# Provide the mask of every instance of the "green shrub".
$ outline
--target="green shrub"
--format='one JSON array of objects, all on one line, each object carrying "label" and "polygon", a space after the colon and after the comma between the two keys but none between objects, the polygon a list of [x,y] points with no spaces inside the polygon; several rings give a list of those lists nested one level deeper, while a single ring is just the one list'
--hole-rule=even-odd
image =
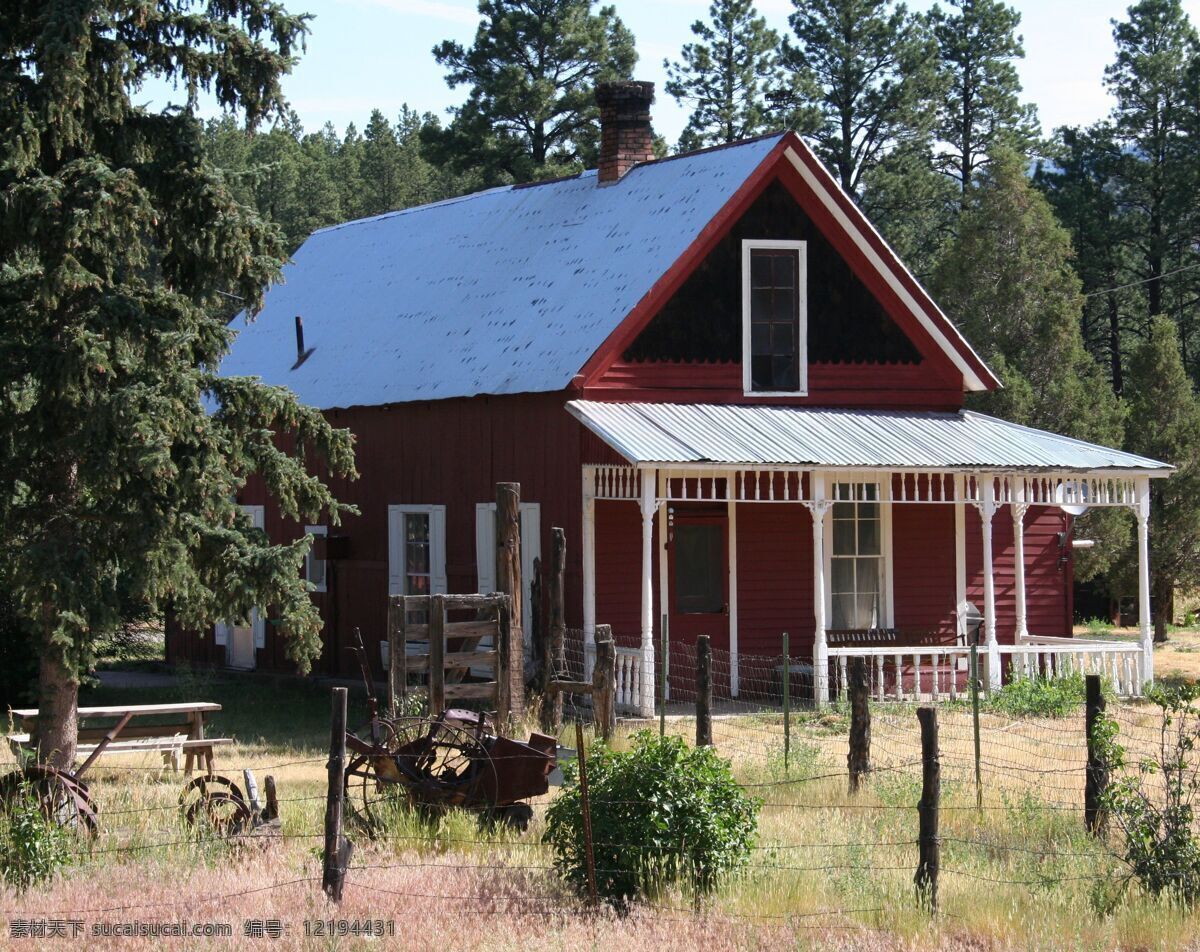
[{"label": "green shrub", "polygon": [[1147,892],[1190,907],[1200,900],[1200,845],[1195,832],[1196,815],[1194,804],[1200,792],[1200,759],[1195,755],[1200,738],[1200,711],[1193,706],[1200,697],[1200,685],[1155,685],[1146,696],[1162,710],[1160,740],[1152,755],[1131,764],[1119,739],[1117,723],[1106,716],[1095,731],[1111,777],[1103,800],[1109,816],[1124,834],[1122,858],[1133,876]]},{"label": "green shrub", "polygon": [[14,797],[0,814],[0,876],[20,892],[49,878],[70,860],[69,836],[66,832],[43,815],[36,797],[29,790],[23,790],[20,796]]},{"label": "green shrub", "polygon": [[988,699],[987,707],[994,712],[1018,716],[1064,717],[1083,712],[1086,692],[1085,680],[1082,674],[1075,673],[1064,677],[1052,678],[1018,678],[1004,685]]},{"label": "green shrub", "polygon": [[[680,738],[645,731],[634,735],[632,751],[618,753],[598,744],[588,753],[587,774],[598,894],[618,908],[672,884],[684,884],[698,897],[710,893],[721,880],[748,861],[757,828],[759,801],[745,794],[734,779],[728,762],[721,759],[713,748],[689,748]],[[586,858],[577,761],[564,766],[565,784],[562,794],[548,807],[546,840],[554,850],[556,870],[581,894],[587,894]]]}]

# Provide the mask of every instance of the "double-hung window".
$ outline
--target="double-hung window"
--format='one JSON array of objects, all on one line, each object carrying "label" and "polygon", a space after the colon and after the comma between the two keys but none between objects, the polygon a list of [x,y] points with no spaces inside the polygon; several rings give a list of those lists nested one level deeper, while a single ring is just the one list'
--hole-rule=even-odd
[{"label": "double-hung window", "polygon": [[879,484],[874,482],[834,483],[834,502],[827,518],[827,544],[830,606],[830,627],[834,629],[866,630],[891,626],[888,555],[890,547],[886,504],[881,502]]},{"label": "double-hung window", "polygon": [[797,241],[747,240],[742,241],[743,316],[743,387],[746,394],[804,394],[807,390],[807,366],[806,243]]},{"label": "double-hung window", "polygon": [[445,542],[445,507],[429,505],[389,505],[389,595],[427,595],[446,593]]}]

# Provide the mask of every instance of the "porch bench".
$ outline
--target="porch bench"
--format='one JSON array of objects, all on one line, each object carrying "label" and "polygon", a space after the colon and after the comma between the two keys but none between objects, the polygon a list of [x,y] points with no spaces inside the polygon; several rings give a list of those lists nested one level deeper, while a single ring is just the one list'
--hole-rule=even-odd
[{"label": "porch bench", "polygon": [[[213,773],[214,747],[233,743],[233,738],[201,738],[191,739],[182,734],[172,736],[146,737],[112,741],[101,751],[101,756],[112,754],[130,754],[148,752],[162,753],[164,766],[170,766],[177,773],[180,766],[179,759],[182,753],[202,759],[207,772]],[[30,733],[14,733],[5,736],[12,752],[18,757],[34,745]],[[94,752],[100,744],[85,741],[79,743],[76,750],[77,756],[85,758]]]}]

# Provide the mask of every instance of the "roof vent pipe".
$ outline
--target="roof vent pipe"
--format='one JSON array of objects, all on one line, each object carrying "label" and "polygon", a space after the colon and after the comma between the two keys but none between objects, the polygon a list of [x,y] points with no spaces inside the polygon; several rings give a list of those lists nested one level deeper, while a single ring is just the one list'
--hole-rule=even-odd
[{"label": "roof vent pipe", "polygon": [[305,349],[303,321],[302,316],[296,314],[295,319],[295,325],[296,347],[297,359],[291,369],[294,370],[301,366],[304,362],[313,352],[314,348]]},{"label": "roof vent pipe", "polygon": [[618,182],[634,165],[654,159],[650,107],[654,99],[654,82],[622,81],[597,84],[596,97],[600,112],[600,144],[598,184],[605,185]]}]

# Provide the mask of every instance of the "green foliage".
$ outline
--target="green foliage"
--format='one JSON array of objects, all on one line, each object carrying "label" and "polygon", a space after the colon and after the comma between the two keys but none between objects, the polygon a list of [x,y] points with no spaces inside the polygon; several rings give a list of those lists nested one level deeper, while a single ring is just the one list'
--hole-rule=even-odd
[{"label": "green foliage", "polygon": [[1074,673],[1063,677],[1049,678],[1040,676],[1032,678],[1017,678],[1005,684],[985,701],[987,709],[1015,717],[1035,716],[1060,718],[1079,714],[1083,709],[1086,696],[1085,680],[1082,674]]},{"label": "green foliage", "polygon": [[668,77],[666,92],[692,110],[679,144],[680,151],[733,142],[767,131],[771,125],[772,102],[777,104],[783,93],[784,77],[780,62],[778,33],[768,27],[751,0],[714,0],[709,9],[709,22],[696,20],[690,29],[698,41],[684,45],[678,62],[663,61]]},{"label": "green foliage", "polygon": [[936,44],[924,20],[889,0],[793,0],[795,9],[788,19],[794,35],[784,43],[784,61],[793,72],[798,96],[790,126],[802,130],[809,129],[817,151],[846,192],[857,196],[865,176],[896,149],[929,143],[938,89]]},{"label": "green foliage", "polygon": [[1040,131],[1034,107],[1020,103],[1021,84],[1014,61],[1024,56],[1021,38],[1017,33],[1021,14],[1000,0],[948,0],[948,7],[934,6],[930,20],[939,51],[939,68],[946,92],[939,105],[935,134],[943,147],[938,154],[938,166],[959,182],[964,203],[976,172],[985,165],[997,145],[1024,154],[1034,147]]},{"label": "green foliage", "polygon": [[[616,752],[598,744],[588,752],[587,769],[598,894],[618,907],[653,894],[658,889],[682,881],[699,896],[711,892],[720,881],[748,861],[757,826],[758,802],[744,794],[733,778],[731,767],[710,747],[688,748],[682,739],[646,731],[636,734],[631,752]],[[574,888],[585,894],[587,885],[583,827],[577,761],[565,766],[566,786],[548,809],[545,839],[555,851],[555,867]]]},{"label": "green foliage", "polygon": [[1103,799],[1110,819],[1124,834],[1122,858],[1134,879],[1148,892],[1191,907],[1200,899],[1200,843],[1195,834],[1195,800],[1200,791],[1200,766],[1195,755],[1200,735],[1200,714],[1194,706],[1200,695],[1200,685],[1155,686],[1146,696],[1161,709],[1160,741],[1155,755],[1131,764],[1119,739],[1118,723],[1106,717],[1097,728],[1097,739],[1111,776]]},{"label": "green foliage", "polygon": [[[258,475],[289,518],[338,518],[346,510],[305,464],[306,453],[331,474],[353,474],[352,439],[285,389],[217,374],[235,332],[226,326],[226,295],[237,296],[254,312],[286,255],[278,230],[241,202],[205,153],[205,133],[191,106],[158,111],[135,104],[144,82],[173,82],[193,95],[208,88],[223,109],[240,112],[250,126],[285,114],[279,79],[289,70],[307,29],[304,20],[265,0],[232,0],[215,6],[96,3],[84,6],[7,5],[0,17],[0,73],[0,216],[0,337],[5,345],[0,377],[0,514],[6,579],[22,617],[39,630],[58,698],[74,699],[74,682],[92,662],[96,641],[119,626],[131,601],[159,613],[169,603],[189,628],[270,604],[301,668],[319,651],[320,620],[299,570],[309,540],[275,546],[241,514],[235,498],[248,479]],[[276,439],[282,432],[294,435],[299,453]]]},{"label": "green foliage", "polygon": [[34,792],[24,787],[0,812],[0,877],[17,890],[22,892],[49,879],[60,869],[71,861],[69,834],[44,816]]},{"label": "green foliage", "polygon": [[480,23],[470,48],[447,39],[432,50],[437,62],[447,68],[446,83],[452,88],[467,86],[467,101],[454,111],[454,118],[448,130],[427,129],[425,138],[438,162],[460,171],[478,170],[486,183],[523,182],[571,173],[595,164],[599,133],[595,88],[598,82],[628,79],[637,60],[633,36],[609,5],[593,11],[593,0],[479,0]]}]

